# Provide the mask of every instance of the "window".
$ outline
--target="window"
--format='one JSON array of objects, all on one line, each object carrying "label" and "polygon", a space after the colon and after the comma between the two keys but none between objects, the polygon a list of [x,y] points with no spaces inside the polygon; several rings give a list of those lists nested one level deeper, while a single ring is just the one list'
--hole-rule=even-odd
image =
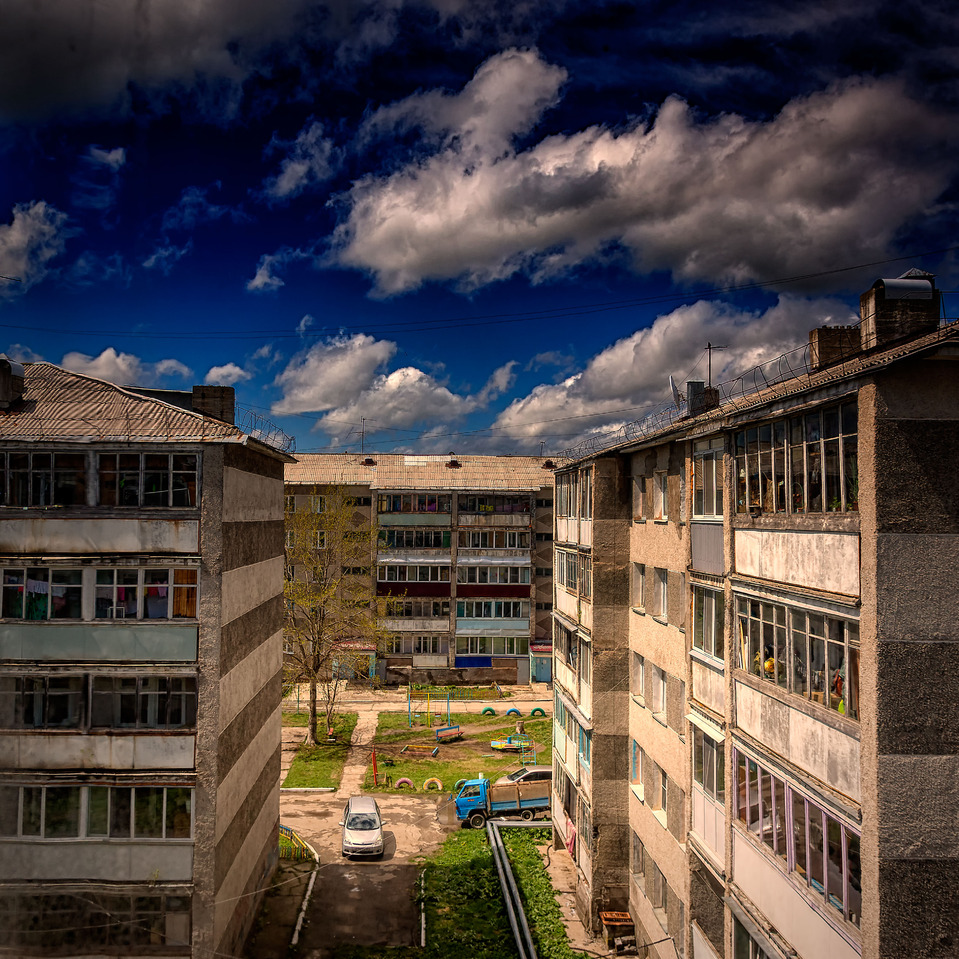
[{"label": "window", "polygon": [[772,959],[769,955],[749,934],[744,926],[734,916],[733,959]]},{"label": "window", "polygon": [[311,537],[311,547],[316,550],[326,549],[326,531],[322,530],[313,530]]},{"label": "window", "polygon": [[20,507],[72,506],[86,504],[86,454],[44,451],[40,452],[12,452],[0,454],[0,497],[5,505]]},{"label": "window", "polygon": [[644,564],[633,563],[631,574],[631,607],[641,610],[645,608],[645,583],[646,569]]},{"label": "window", "polygon": [[450,582],[450,567],[435,565],[382,565],[377,567],[377,578],[379,582]]},{"label": "window", "polygon": [[650,669],[651,688],[649,705],[655,717],[665,722],[667,691],[667,682],[666,673],[654,664]]},{"label": "window", "polygon": [[695,441],[693,447],[693,518],[698,519],[722,519],[723,511],[723,439],[718,439]]},{"label": "window", "polygon": [[529,531],[513,530],[459,530],[458,535],[458,546],[462,548],[485,549],[530,549],[530,535]]},{"label": "window", "polygon": [[530,583],[530,567],[500,566],[457,566],[457,582],[467,584],[515,584],[524,585]]},{"label": "window", "polygon": [[578,553],[561,550],[556,550],[555,557],[556,574],[555,581],[557,586],[561,586],[571,592],[577,592],[580,558]]},{"label": "window", "polygon": [[441,644],[441,640],[439,636],[414,636],[413,641],[413,653],[424,655],[435,655],[440,652]]},{"label": "window", "polygon": [[3,785],[0,789],[0,838],[29,837],[40,840],[89,838],[112,839],[190,839],[192,835],[192,789],[187,787],[138,786],[134,787],[59,785],[55,786]]},{"label": "window", "polygon": [[698,586],[693,586],[693,633],[692,644],[694,648],[720,659],[724,657],[724,597],[721,591]]},{"label": "window", "polygon": [[644,797],[644,776],[645,754],[643,748],[634,740],[632,740],[631,761],[630,780],[635,792],[641,801]]},{"label": "window", "polygon": [[657,918],[665,931],[666,925],[666,912],[668,900],[667,886],[666,881],[658,866],[651,861],[647,874],[647,881],[646,894],[653,908],[657,913]]},{"label": "window", "polygon": [[190,677],[150,676],[128,677],[93,676],[91,695],[91,727],[158,729],[189,728],[196,726],[197,700],[196,678]]},{"label": "window", "polygon": [[196,681],[194,677],[146,676],[31,675],[0,675],[0,728],[140,728],[163,729],[194,727],[196,723]]},{"label": "window", "polygon": [[162,951],[180,954],[189,947],[191,936],[191,895],[150,895],[110,894],[84,889],[82,893],[13,892],[0,895],[0,924],[4,931],[4,946],[18,953],[57,955],[77,952],[77,930],[82,930],[83,951],[117,955],[145,954],[156,951],[156,943],[163,943]]},{"label": "window", "polygon": [[195,507],[197,503],[197,478],[198,456],[193,454],[157,453],[110,453],[98,455],[98,471],[99,505],[119,507]]},{"label": "window", "polygon": [[858,451],[857,446],[858,412],[857,403],[854,399],[848,402],[750,428],[736,433],[734,439],[737,489],[737,512],[773,512],[812,513],[858,511]]},{"label": "window", "polygon": [[725,802],[724,767],[724,743],[715,741],[696,726],[692,725],[693,753],[693,778],[709,798],[721,805]]},{"label": "window", "polygon": [[680,600],[677,612],[677,619],[676,624],[678,628],[685,629],[688,600],[688,596],[686,588],[686,578],[685,573],[679,573],[679,594]]},{"label": "window", "polygon": [[451,610],[451,604],[450,600],[392,598],[387,600],[380,600],[378,604],[380,617],[413,619],[418,618],[448,618]]},{"label": "window", "polygon": [[462,495],[458,496],[458,512],[463,513],[530,513],[531,502],[529,496],[491,495]]},{"label": "window", "polygon": [[644,476],[634,476],[632,483],[632,498],[633,518],[634,522],[645,521],[645,487],[646,481]]},{"label": "window", "polygon": [[492,652],[492,637],[468,637],[458,636],[456,640],[456,651],[457,655],[490,655]]},{"label": "window", "polygon": [[485,618],[528,619],[530,614],[530,605],[528,601],[522,600],[472,600],[465,599],[457,601],[457,616],[463,618]]},{"label": "window", "polygon": [[287,513],[295,512],[295,504],[296,496],[288,494],[284,496],[284,511]]},{"label": "window", "polygon": [[668,798],[668,777],[664,770],[660,769],[660,785],[658,801],[658,807],[665,816],[667,812]]},{"label": "window", "polygon": [[[404,650],[404,636],[394,634],[386,638],[386,653],[394,655],[403,654]],[[411,643],[410,648],[407,652],[411,652]]]},{"label": "window", "polygon": [[855,720],[859,718],[859,668],[860,658],[858,623],[807,611],[789,609],[789,630],[787,631],[787,607],[740,597],[737,606],[740,630],[740,667],[786,690]]},{"label": "window", "polygon": [[580,643],[580,678],[583,683],[589,685],[591,684],[592,663],[592,652],[591,643],[583,639]]},{"label": "window", "polygon": [[520,637],[506,637],[499,636],[491,638],[493,655],[528,655],[529,651],[529,642],[528,638]]},{"label": "window", "polygon": [[578,752],[581,763],[588,767],[591,761],[591,731],[584,729],[580,726],[579,733],[579,747]]},{"label": "window", "polygon": [[668,517],[668,474],[664,471],[659,471],[654,474],[653,480],[654,500],[653,506],[654,510],[654,519],[661,520],[666,520]]},{"label": "window", "polygon": [[378,496],[377,507],[379,513],[451,513],[452,495],[448,493],[385,493]]},{"label": "window", "polygon": [[592,559],[591,555],[581,554],[579,558],[580,566],[579,574],[580,592],[581,598],[585,600],[591,600],[592,590]]},{"label": "window", "polygon": [[2,614],[4,618],[35,620],[60,619],[80,619],[82,615],[82,571],[78,569],[54,569],[35,567],[31,568],[4,568],[3,573],[2,596]]},{"label": "window", "polygon": [[668,619],[668,597],[667,593],[668,583],[668,571],[660,568],[654,568],[653,590],[653,594],[650,612],[655,616],[664,620]]},{"label": "window", "polygon": [[592,498],[593,494],[592,487],[592,482],[593,472],[591,468],[580,472],[580,516],[584,519],[592,519]]},{"label": "window", "polygon": [[540,578],[552,578],[553,574],[552,568],[548,567],[535,567],[535,575]]},{"label": "window", "polygon": [[451,532],[447,529],[423,529],[400,528],[396,529],[380,529],[378,535],[380,548],[393,549],[449,549],[451,544]]},{"label": "window", "polygon": [[631,657],[630,693],[643,704],[645,701],[645,660],[643,656],[634,652]]},{"label": "window", "polygon": [[787,871],[823,901],[825,907],[836,910],[847,920],[859,926],[861,911],[860,834],[829,813],[791,784],[770,773],[752,759],[737,751],[733,757],[736,774],[735,814],[748,833],[785,863]]},{"label": "window", "polygon": [[555,513],[559,517],[570,517],[575,515],[576,495],[576,473],[562,473],[556,475]]},{"label": "window", "polygon": [[94,619],[152,619],[197,618],[197,588],[198,570],[194,568],[140,568],[96,569],[94,607]]},{"label": "window", "polygon": [[644,845],[635,832],[631,831],[630,872],[633,877],[643,877],[645,870],[645,852]]}]

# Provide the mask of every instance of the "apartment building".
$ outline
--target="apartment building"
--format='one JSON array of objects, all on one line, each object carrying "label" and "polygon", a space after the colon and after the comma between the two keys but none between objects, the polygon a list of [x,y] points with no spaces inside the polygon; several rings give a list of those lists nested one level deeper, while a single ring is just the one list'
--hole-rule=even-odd
[{"label": "apartment building", "polygon": [[959,515],[948,476],[959,461],[959,324],[940,323],[940,298],[932,275],[912,270],[900,278],[877,281],[861,298],[861,324],[813,330],[807,350],[785,356],[722,390],[692,381],[678,407],[631,426],[622,441],[566,463],[556,474],[554,657],[556,690],[554,824],[579,868],[578,908],[596,927],[604,910],[628,910],[649,956],[742,959],[955,955],[959,942],[959,802],[957,742],[959,703],[951,664],[959,654],[955,576]]},{"label": "apartment building", "polygon": [[0,955],[238,955],[276,861],[279,794],[283,589],[283,466],[290,458],[233,426],[233,390],[206,386],[158,398],[43,363],[19,364],[0,357],[0,904]]},{"label": "apartment building", "polygon": [[306,509],[332,487],[345,492],[354,507],[357,525],[372,524],[377,531],[377,546],[369,567],[352,568],[349,574],[368,578],[377,604],[378,621],[390,634],[386,650],[380,650],[371,669],[387,684],[415,682],[446,684],[490,682],[523,683],[544,672],[536,660],[542,659],[551,636],[552,562],[552,463],[543,457],[450,455],[372,454],[306,454],[286,468],[286,492],[294,509]]}]

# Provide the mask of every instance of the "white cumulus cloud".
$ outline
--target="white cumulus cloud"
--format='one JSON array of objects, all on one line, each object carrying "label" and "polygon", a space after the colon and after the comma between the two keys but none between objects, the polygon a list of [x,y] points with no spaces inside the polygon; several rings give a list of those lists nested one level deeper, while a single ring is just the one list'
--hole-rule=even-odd
[{"label": "white cumulus cloud", "polygon": [[219,366],[214,366],[207,373],[203,382],[208,385],[215,385],[232,386],[239,382],[250,380],[253,375],[232,362]]},{"label": "white cumulus cloud", "polygon": [[845,304],[828,298],[811,299],[782,295],[776,305],[761,313],[740,310],[720,302],[700,301],[680,307],[659,318],[650,326],[623,338],[593,356],[583,368],[560,383],[539,385],[524,397],[515,400],[498,416],[495,425],[514,438],[531,440],[550,436],[552,448],[570,445],[594,431],[605,431],[641,417],[647,410],[669,401],[668,376],[672,373],[678,382],[692,369],[691,379],[706,380],[705,346],[709,342],[722,344],[726,349],[712,354],[712,382],[718,385],[806,343],[808,331],[818,326],[857,322]]},{"label": "white cumulus cloud", "polygon": [[274,200],[288,199],[296,196],[328,179],[333,173],[332,159],[333,141],[323,135],[324,129],[322,123],[310,120],[291,143],[274,137],[266,151],[286,153],[280,164],[280,172],[264,182],[263,193],[266,198]]},{"label": "white cumulus cloud", "polygon": [[274,292],[284,286],[285,282],[277,273],[282,270],[290,263],[305,260],[313,260],[313,255],[303,250],[284,247],[275,253],[261,255],[255,274],[246,284],[246,289],[252,292]]},{"label": "white cumulus cloud", "polygon": [[121,385],[144,386],[154,386],[166,379],[173,377],[188,379],[192,377],[192,370],[177,359],[166,359],[153,363],[145,361],[135,355],[117,351],[114,347],[108,347],[95,357],[79,352],[69,352],[63,356],[60,365],[67,369],[109,381]]},{"label": "white cumulus cloud", "polygon": [[0,225],[0,274],[11,279],[0,280],[0,296],[7,297],[22,293],[43,280],[49,270],[50,261],[63,252],[67,217],[65,213],[42,201],[16,205],[13,209],[12,222]]},{"label": "white cumulus cloud", "polygon": [[648,123],[636,122],[618,131],[599,126],[543,139],[517,150],[514,137],[529,133],[544,110],[557,100],[565,74],[532,52],[509,51],[489,59],[459,95],[425,92],[377,111],[367,124],[367,136],[418,125],[431,152],[386,176],[361,177],[341,199],[346,212],[333,237],[331,260],[372,274],[380,296],[411,290],[428,281],[456,280],[468,289],[522,272],[538,280],[568,271],[581,264],[622,249],[640,271],[669,270],[678,280],[737,281],[804,274],[850,262],[883,258],[900,229],[932,210],[954,175],[959,120],[911,98],[896,79],[850,80],[793,101],[769,121],[753,121],[731,114],[701,118],[678,96],[667,99]]}]

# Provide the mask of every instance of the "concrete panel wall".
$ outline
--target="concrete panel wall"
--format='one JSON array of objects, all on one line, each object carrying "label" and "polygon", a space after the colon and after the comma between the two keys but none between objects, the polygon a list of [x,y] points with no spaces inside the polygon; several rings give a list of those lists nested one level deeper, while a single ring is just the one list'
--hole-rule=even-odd
[{"label": "concrete panel wall", "polygon": [[266,677],[273,677],[281,669],[283,660],[281,630],[259,645],[221,679],[220,690],[219,731],[223,731],[262,687]]},{"label": "concrete panel wall", "polygon": [[735,682],[736,711],[735,724],[751,737],[762,743],[771,754],[779,754],[789,762],[856,802],[861,799],[860,770],[860,746],[858,738],[831,727],[811,716],[741,682]]},{"label": "concrete panel wall", "polygon": [[690,657],[692,688],[689,696],[721,716],[725,716],[725,677],[721,664],[717,664],[717,669],[699,660]]},{"label": "concrete panel wall", "polygon": [[257,563],[224,572],[223,577],[221,622],[225,624],[239,617],[275,596],[278,585],[282,591],[284,557],[280,555]]},{"label": "concrete panel wall", "polygon": [[284,499],[283,486],[270,476],[259,475],[226,465],[223,472],[223,522],[259,522],[284,521]]},{"label": "concrete panel wall", "polygon": [[0,552],[32,554],[76,554],[127,553],[163,554],[170,553],[195,554],[199,553],[199,522],[194,519],[84,517],[75,519],[33,518],[29,519],[5,519],[0,525]]},{"label": "concrete panel wall", "polygon": [[197,660],[198,626],[152,623],[132,626],[46,623],[0,623],[0,659],[34,662],[66,661],[71,662],[193,662]]},{"label": "concrete panel wall", "polygon": [[191,734],[169,735],[152,735],[145,733],[114,735],[107,733],[78,734],[0,733],[0,766],[39,770],[71,769],[159,770],[194,769],[195,736]]},{"label": "concrete panel wall", "polygon": [[180,841],[138,841],[62,840],[46,842],[0,840],[0,880],[32,881],[37,880],[67,880],[76,879],[123,882],[172,881],[190,881],[193,869],[193,843]]},{"label": "concrete panel wall", "polygon": [[738,529],[734,532],[735,543],[736,573],[781,583],[855,596],[860,595],[860,578],[859,535],[855,533],[843,533],[800,530]]},{"label": "concrete panel wall", "polygon": [[859,959],[860,951],[808,902],[798,885],[737,829],[733,829],[733,880],[771,923],[781,936],[791,944],[801,957],[828,957],[832,959]]}]

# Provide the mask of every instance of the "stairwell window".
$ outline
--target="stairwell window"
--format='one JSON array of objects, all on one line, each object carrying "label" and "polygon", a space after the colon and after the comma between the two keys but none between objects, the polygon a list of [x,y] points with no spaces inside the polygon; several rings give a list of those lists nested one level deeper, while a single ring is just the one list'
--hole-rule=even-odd
[{"label": "stairwell window", "polygon": [[653,505],[654,519],[659,520],[666,520],[668,517],[668,474],[664,471],[658,471],[654,474],[653,481],[653,491],[654,501]]},{"label": "stairwell window", "polygon": [[724,597],[722,591],[710,589],[699,586],[693,586],[693,647],[711,656],[722,659],[724,655]]}]

